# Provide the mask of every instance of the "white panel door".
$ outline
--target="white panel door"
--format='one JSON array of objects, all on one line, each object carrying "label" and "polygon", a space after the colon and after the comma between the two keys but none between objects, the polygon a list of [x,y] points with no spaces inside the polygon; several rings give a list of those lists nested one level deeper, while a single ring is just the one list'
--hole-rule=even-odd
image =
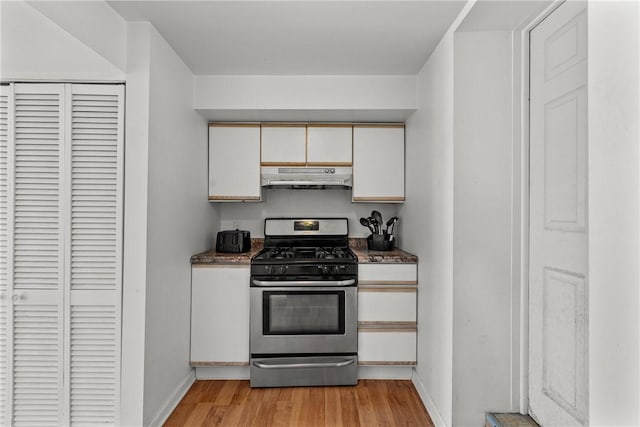
[{"label": "white panel door", "polygon": [[586,4],[582,2],[565,2],[531,32],[531,69],[530,198],[529,363],[529,387],[530,413],[542,426],[575,426],[588,424],[587,378],[588,374],[587,249],[587,121]]},{"label": "white panel door", "polygon": [[404,125],[354,125],[353,134],[353,182],[352,197],[354,202],[403,202],[405,197],[405,150]]},{"label": "white panel door", "polygon": [[352,136],[353,128],[351,124],[336,125],[308,125],[307,130],[307,164],[311,166],[348,166],[352,165]]},{"label": "white panel door", "polygon": [[209,127],[209,201],[259,201],[261,197],[260,176],[260,124],[235,124],[211,123]]}]

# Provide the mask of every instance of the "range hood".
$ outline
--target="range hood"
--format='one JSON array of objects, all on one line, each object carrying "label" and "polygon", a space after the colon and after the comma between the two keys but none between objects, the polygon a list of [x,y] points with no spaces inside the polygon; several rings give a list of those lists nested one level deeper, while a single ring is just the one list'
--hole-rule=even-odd
[{"label": "range hood", "polygon": [[352,188],[352,167],[319,167],[301,166],[299,167],[261,167],[262,187],[268,188],[316,189],[345,188]]}]

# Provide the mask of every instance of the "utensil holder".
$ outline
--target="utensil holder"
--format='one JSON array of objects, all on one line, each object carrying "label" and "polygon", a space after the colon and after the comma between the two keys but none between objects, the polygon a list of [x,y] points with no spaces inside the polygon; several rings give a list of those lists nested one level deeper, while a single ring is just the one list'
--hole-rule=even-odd
[{"label": "utensil holder", "polygon": [[382,235],[378,234],[370,234],[367,238],[367,246],[369,250],[382,251],[389,251],[393,250],[395,241],[394,240],[390,241],[389,239],[390,235],[389,236],[386,232]]}]

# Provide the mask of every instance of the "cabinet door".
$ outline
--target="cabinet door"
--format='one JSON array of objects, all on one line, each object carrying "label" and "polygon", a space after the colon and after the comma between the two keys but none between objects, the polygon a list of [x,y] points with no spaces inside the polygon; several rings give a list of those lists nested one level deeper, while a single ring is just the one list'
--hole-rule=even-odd
[{"label": "cabinet door", "polygon": [[191,364],[195,366],[220,366],[247,365],[249,361],[249,266],[193,265],[192,270],[191,357]]},{"label": "cabinet door", "polygon": [[352,163],[352,135],[353,129],[352,125],[337,125],[309,125],[307,131],[307,164],[311,166],[350,166]]},{"label": "cabinet door", "polygon": [[302,124],[284,124],[280,125],[272,124],[262,124],[262,133],[261,164],[265,166],[304,166],[306,163],[306,125]]},{"label": "cabinet door", "polygon": [[261,197],[260,176],[260,124],[234,124],[212,123],[209,127],[209,201],[259,201]]},{"label": "cabinet door", "polygon": [[352,197],[354,202],[403,202],[405,198],[405,158],[404,125],[354,125],[353,134],[353,182]]}]

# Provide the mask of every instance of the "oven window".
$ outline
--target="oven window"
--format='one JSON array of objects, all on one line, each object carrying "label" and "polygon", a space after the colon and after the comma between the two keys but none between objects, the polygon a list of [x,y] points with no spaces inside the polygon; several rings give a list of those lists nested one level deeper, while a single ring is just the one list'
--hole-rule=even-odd
[{"label": "oven window", "polygon": [[320,334],[345,334],[345,291],[263,291],[263,334],[268,335],[297,335]]}]

